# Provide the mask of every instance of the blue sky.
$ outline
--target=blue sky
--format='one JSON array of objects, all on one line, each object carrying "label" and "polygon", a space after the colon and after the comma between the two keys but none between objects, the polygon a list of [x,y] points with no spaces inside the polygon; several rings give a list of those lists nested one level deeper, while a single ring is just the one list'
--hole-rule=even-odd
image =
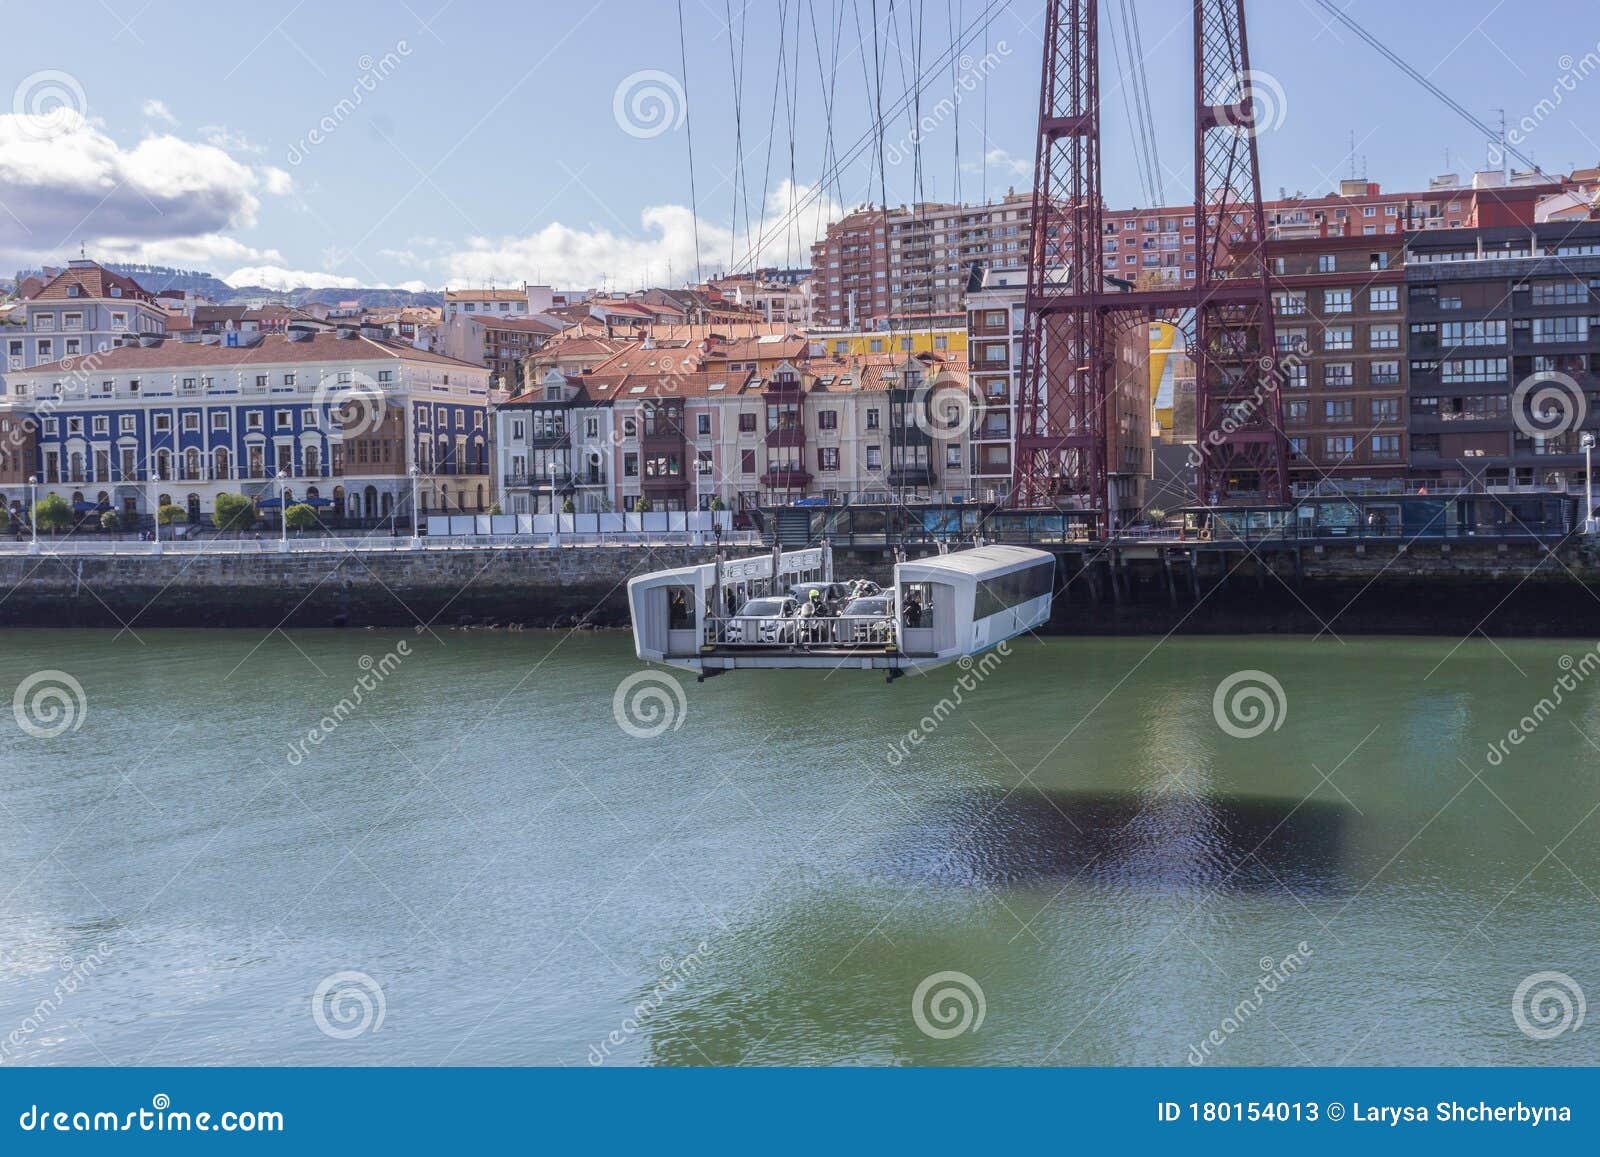
[{"label": "blue sky", "polygon": [[[873,8],[881,25],[885,106],[899,101],[919,58],[912,31],[921,20],[924,71],[948,48],[950,22],[973,25],[985,0],[896,0],[861,0],[683,0],[688,69],[681,66],[675,0],[624,0],[486,5],[435,0],[258,7],[129,1],[75,6],[71,35],[64,35],[60,9],[10,0],[0,12],[6,43],[0,102],[0,271],[67,257],[83,242],[100,258],[151,259],[268,283],[428,285],[542,280],[566,287],[680,282],[693,275],[697,225],[703,269],[747,261],[758,233],[768,263],[805,262],[807,243],[827,217],[878,194],[872,148],[820,189],[831,94],[834,145],[842,154],[870,131]],[[1448,166],[1464,174],[1486,163],[1481,136],[1308,0],[1253,0],[1248,7],[1254,67],[1271,76],[1281,122],[1260,138],[1265,191],[1326,192],[1353,170],[1390,188],[1418,187]],[[1481,118],[1531,123],[1522,149],[1548,170],[1600,164],[1600,12],[1589,0],[1467,1],[1452,7],[1340,0],[1349,13]],[[928,83],[923,110],[961,90],[959,114],[938,116],[923,141],[922,191],[930,198],[977,197],[1029,186],[1044,0],[1011,0],[957,62]],[[1188,0],[1137,0],[1167,197],[1178,202],[1190,189]],[[1117,208],[1143,202],[1111,40],[1104,41],[1107,200]],[[919,189],[903,114],[886,131],[888,199],[908,201]],[[729,39],[743,67],[742,101],[736,102]],[[693,134],[697,217],[690,212],[689,136]],[[745,141],[744,181],[735,178],[735,128]],[[667,121],[651,122],[652,91],[665,95]],[[1101,23],[1119,22],[1119,0],[1104,0]],[[799,200],[808,208],[784,228],[785,211]],[[773,98],[780,74],[796,99]],[[1598,74],[1571,82],[1587,58]]]}]

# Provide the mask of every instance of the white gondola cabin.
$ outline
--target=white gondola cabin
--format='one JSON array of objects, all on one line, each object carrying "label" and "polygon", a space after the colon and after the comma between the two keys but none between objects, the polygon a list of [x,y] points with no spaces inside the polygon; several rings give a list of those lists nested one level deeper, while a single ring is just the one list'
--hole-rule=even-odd
[{"label": "white gondola cabin", "polygon": [[[879,669],[890,674],[929,669],[984,650],[1049,621],[1056,565],[1050,553],[1017,546],[992,545],[896,564],[892,588],[850,601],[838,596],[849,585],[834,581],[829,550],[813,548],[655,572],[629,581],[629,599],[637,657],[710,674],[741,668]],[[808,598],[813,588],[823,597]]]}]

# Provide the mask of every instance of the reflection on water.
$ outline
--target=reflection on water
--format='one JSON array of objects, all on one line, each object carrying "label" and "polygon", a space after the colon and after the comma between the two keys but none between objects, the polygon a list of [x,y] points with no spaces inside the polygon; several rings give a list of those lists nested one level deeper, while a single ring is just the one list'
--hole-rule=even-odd
[{"label": "reflection on water", "polygon": [[1342,887],[1341,853],[1351,809],[1339,802],[1221,794],[1191,795],[1175,790],[1158,793],[1020,790],[1007,793],[995,789],[944,798],[894,844],[892,870],[917,879],[952,884],[1022,884],[1042,879],[1080,880],[1140,888],[1259,890],[1286,886],[1298,894],[1335,892]]}]

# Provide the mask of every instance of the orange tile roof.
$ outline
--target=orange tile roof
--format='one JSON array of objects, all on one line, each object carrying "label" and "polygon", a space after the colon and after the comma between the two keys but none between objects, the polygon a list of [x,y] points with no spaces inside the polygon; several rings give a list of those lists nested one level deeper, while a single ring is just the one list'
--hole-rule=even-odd
[{"label": "orange tile roof", "polygon": [[121,291],[121,298],[153,303],[155,298],[132,279],[112,272],[97,264],[72,264],[44,284],[34,296],[32,300],[73,300],[68,287],[76,286],[79,291],[76,298],[111,298],[110,290],[115,287]]}]

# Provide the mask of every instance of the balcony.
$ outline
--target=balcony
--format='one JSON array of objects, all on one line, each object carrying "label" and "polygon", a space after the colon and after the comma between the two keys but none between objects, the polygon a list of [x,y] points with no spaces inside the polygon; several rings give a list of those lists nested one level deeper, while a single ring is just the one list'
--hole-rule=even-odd
[{"label": "balcony", "polygon": [[765,444],[770,448],[796,448],[803,447],[805,443],[805,433],[803,427],[796,425],[783,425],[769,430],[766,435]]},{"label": "balcony", "polygon": [[677,492],[685,490],[689,484],[689,480],[684,474],[668,474],[664,475],[646,476],[641,479],[641,488],[648,492]]},{"label": "balcony", "polygon": [[812,482],[812,477],[803,466],[773,466],[760,476],[760,485],[770,489],[802,490]]},{"label": "balcony", "polygon": [[509,473],[503,476],[502,483],[506,489],[550,489],[553,479],[556,485],[564,488],[572,484],[573,473],[569,466],[558,465],[553,472],[548,470],[532,473]]},{"label": "balcony", "polygon": [[568,448],[570,444],[570,435],[564,428],[556,427],[548,427],[531,429],[527,442],[528,447],[536,449],[549,449]]},{"label": "balcony", "polygon": [[936,471],[929,465],[912,465],[910,466],[891,466],[887,473],[888,484],[892,487],[933,486],[936,482]]}]

